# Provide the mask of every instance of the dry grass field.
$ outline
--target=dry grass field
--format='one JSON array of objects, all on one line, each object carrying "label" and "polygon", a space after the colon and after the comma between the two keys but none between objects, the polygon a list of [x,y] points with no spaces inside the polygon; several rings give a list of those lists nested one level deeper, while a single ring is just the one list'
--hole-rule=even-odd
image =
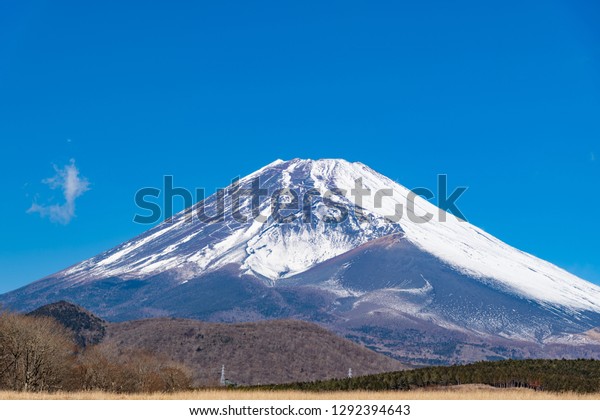
[{"label": "dry grass field", "polygon": [[47,400],[596,400],[600,399],[600,394],[555,393],[535,391],[528,389],[499,389],[484,385],[462,385],[464,386],[441,387],[433,389],[424,389],[409,391],[393,391],[371,392],[367,391],[331,392],[275,391],[268,391],[209,389],[183,392],[151,394],[117,394],[98,392],[53,393],[34,393],[0,392],[0,400],[13,400],[17,399],[36,400],[42,399]]}]

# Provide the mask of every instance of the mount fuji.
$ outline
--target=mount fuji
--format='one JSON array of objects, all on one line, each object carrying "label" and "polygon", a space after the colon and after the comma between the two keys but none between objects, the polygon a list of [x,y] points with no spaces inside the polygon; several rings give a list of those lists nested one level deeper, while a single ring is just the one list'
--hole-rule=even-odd
[{"label": "mount fuji", "polygon": [[[152,317],[183,317],[222,322],[235,322],[282,318],[295,318],[314,322],[378,351],[412,364],[452,363],[488,359],[534,357],[598,357],[600,353],[600,288],[552,264],[510,246],[482,230],[442,210],[393,181],[361,163],[338,159],[277,161],[245,177],[133,239],[103,253],[22,288],[0,296],[0,304],[23,312],[59,300],[70,300],[112,321]],[[359,185],[363,194],[355,194]]]}]

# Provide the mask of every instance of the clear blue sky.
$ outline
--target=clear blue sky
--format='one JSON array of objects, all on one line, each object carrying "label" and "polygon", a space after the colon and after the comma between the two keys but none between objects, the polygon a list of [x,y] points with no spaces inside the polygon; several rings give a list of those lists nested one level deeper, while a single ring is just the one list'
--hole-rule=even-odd
[{"label": "clear blue sky", "polygon": [[[0,4],[0,136],[3,173],[0,215],[0,292],[7,291],[54,272],[126,240],[148,228],[133,223],[135,191],[144,186],[160,186],[163,174],[173,174],[177,185],[213,190],[276,159],[335,157],[361,161],[408,187],[435,187],[436,173],[448,173],[450,186],[470,186],[459,203],[468,220],[511,244],[600,284],[600,181],[600,7],[596,1],[339,1],[83,2],[4,0]],[[56,174],[52,165],[65,166],[74,158],[81,175],[89,180],[89,190],[76,198],[76,216],[65,225],[26,211],[34,203],[61,202],[61,194],[41,181]]]}]

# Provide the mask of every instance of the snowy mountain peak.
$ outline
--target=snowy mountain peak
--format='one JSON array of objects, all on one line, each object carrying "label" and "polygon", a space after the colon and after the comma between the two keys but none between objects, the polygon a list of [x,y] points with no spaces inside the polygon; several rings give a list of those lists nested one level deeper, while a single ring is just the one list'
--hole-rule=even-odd
[{"label": "snowy mountain peak", "polygon": [[[403,231],[399,223],[390,223],[383,215],[376,212],[356,212],[347,187],[353,187],[354,178],[371,175],[364,165],[339,159],[308,160],[295,159],[288,161],[277,160],[245,177],[226,189],[222,202],[216,194],[134,239],[68,270],[63,274],[80,282],[109,275],[127,278],[143,278],[168,270],[175,270],[183,280],[231,264],[239,264],[242,270],[273,281],[296,274],[375,238]],[[222,221],[207,220],[201,216],[217,214],[222,205]]]},{"label": "snowy mountain peak", "polygon": [[600,312],[600,288],[585,281],[549,263],[514,248],[470,224],[442,211],[425,199],[411,196],[411,191],[359,162],[352,163],[342,159],[296,159],[285,161],[278,159],[227,187],[223,194],[215,194],[136,238],[55,275],[71,285],[108,277],[127,279],[145,279],[160,273],[171,273],[183,282],[230,265],[239,267],[239,273],[255,276],[270,284],[302,273],[317,265],[383,236],[396,235],[443,262],[451,269],[502,290],[545,305]]}]

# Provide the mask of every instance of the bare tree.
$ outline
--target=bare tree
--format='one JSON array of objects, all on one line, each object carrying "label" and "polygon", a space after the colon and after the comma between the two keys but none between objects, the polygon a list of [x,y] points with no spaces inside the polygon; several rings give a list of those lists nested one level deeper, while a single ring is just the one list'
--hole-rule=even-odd
[{"label": "bare tree", "polygon": [[86,390],[99,390],[122,393],[145,392],[169,392],[191,388],[191,380],[187,370],[184,366],[144,351],[127,351],[119,350],[111,346],[95,346],[88,349],[81,355],[77,369],[81,387]]},{"label": "bare tree", "polygon": [[53,320],[46,318],[34,319],[20,315],[3,312],[0,316],[0,387],[7,389],[28,391],[55,390],[67,387],[71,376],[71,368],[74,355],[74,346],[65,330]]}]

